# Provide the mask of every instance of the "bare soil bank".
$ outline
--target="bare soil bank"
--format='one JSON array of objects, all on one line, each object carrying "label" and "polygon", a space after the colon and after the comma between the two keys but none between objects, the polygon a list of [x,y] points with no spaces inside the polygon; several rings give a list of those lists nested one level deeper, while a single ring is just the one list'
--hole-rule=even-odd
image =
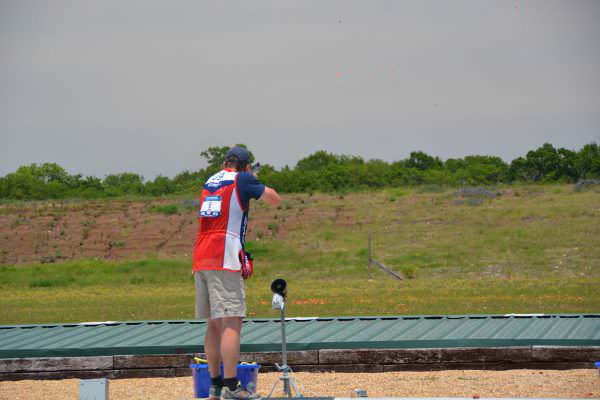
[{"label": "bare soil bank", "polygon": [[[48,263],[83,258],[95,258],[111,260],[119,260],[154,255],[182,257],[191,257],[197,232],[197,200],[191,199],[142,200],[50,201],[0,205],[0,264],[7,263],[14,264],[34,262]],[[280,237],[285,236],[288,229],[328,216],[348,226],[353,221],[351,215],[342,215],[334,210],[309,209],[301,213],[281,207],[273,210],[254,203],[248,233],[248,240],[276,235]],[[176,206],[176,212],[172,214],[159,211],[160,206]],[[274,225],[276,213],[280,223]]]}]

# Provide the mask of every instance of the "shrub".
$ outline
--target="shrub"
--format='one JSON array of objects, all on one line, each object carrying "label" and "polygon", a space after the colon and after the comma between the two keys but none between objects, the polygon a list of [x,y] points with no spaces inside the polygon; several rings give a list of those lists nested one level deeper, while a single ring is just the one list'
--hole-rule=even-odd
[{"label": "shrub", "polygon": [[319,235],[323,240],[328,241],[329,241],[335,238],[335,233],[331,231],[324,231]]},{"label": "shrub", "polygon": [[174,204],[171,204],[167,205],[156,205],[151,207],[150,210],[156,212],[161,213],[167,215],[173,215],[178,213],[179,209],[178,205]]},{"label": "shrub", "polygon": [[276,235],[278,232],[279,228],[279,224],[275,222],[272,222],[268,224],[267,228],[272,232],[273,236],[277,236]]},{"label": "shrub", "polygon": [[413,266],[405,266],[401,268],[402,275],[406,278],[408,279],[412,279],[416,278],[417,274],[417,267]]}]

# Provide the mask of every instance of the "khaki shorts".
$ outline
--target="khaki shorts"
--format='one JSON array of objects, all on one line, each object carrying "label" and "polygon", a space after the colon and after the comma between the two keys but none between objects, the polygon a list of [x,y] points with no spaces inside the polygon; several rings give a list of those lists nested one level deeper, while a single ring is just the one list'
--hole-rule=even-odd
[{"label": "khaki shorts", "polygon": [[207,318],[214,319],[226,317],[246,317],[245,288],[243,280],[240,272],[234,272],[219,270],[203,270],[194,272],[196,294],[195,315],[196,318]]}]

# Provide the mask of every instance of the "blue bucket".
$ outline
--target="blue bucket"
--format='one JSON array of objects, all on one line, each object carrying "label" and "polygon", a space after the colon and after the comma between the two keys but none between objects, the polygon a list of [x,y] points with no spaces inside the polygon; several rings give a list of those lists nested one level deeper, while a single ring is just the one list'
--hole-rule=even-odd
[{"label": "blue bucket", "polygon": [[[195,398],[205,398],[209,396],[209,390],[211,381],[207,363],[203,363],[201,364],[189,364],[193,372],[194,386],[194,394]],[[261,365],[255,364],[238,364],[236,377],[244,389],[252,393],[256,392],[257,385],[258,371]],[[223,367],[221,364],[221,376],[223,376]]]}]

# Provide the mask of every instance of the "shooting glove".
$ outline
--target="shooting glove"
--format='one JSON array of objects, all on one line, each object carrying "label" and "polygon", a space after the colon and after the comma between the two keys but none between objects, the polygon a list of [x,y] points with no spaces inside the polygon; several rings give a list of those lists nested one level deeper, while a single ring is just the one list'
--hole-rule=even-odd
[{"label": "shooting glove", "polygon": [[253,259],[250,253],[244,250],[240,250],[239,255],[239,257],[241,265],[241,271],[243,279],[248,279],[252,276],[253,272]]}]

